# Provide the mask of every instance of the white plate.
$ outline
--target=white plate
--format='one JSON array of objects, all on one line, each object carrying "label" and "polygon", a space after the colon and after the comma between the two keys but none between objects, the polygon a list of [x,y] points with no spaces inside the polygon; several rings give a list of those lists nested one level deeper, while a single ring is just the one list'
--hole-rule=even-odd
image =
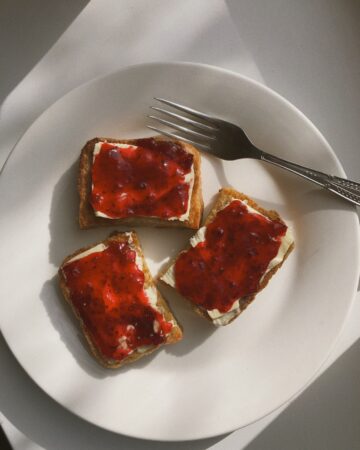
[{"label": "white plate", "polygon": [[[356,289],[359,270],[359,236],[354,208],[302,180],[259,162],[245,160],[227,163],[203,157],[203,187],[205,204],[208,205],[220,186],[230,185],[252,197],[266,208],[275,208],[294,229],[296,248],[282,269],[244,314],[228,327],[217,329],[190,311],[170,290],[162,289],[184,327],[185,337],[181,343],[167,347],[151,356],[118,371],[103,370],[88,353],[78,329],[61,298],[55,276],[58,267],[64,257],[78,248],[105,237],[112,229],[80,231],[77,225],[76,169],[79,152],[86,140],[96,136],[127,138],[147,135],[145,115],[155,96],[170,98],[242,125],[256,144],[267,151],[308,166],[343,176],[344,172],[326,141],[311,123],[291,104],[267,88],[237,74],[209,66],[174,63],[158,63],[131,67],[80,87],[59,100],[34,123],[18,144],[0,177],[1,245],[0,321],[5,338],[23,367],[40,387],[69,410],[101,427],[135,437],[163,440],[185,440],[214,436],[246,425],[264,416],[287,401],[308,384],[328,355],[340,332]],[[147,260],[153,274],[185,244],[192,232],[181,230],[150,229],[138,229]]]}]

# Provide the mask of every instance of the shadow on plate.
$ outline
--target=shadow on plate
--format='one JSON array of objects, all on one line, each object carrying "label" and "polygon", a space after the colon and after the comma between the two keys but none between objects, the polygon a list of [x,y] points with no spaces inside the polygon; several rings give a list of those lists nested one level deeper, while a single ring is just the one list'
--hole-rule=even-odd
[{"label": "shadow on plate", "polygon": [[158,287],[165,298],[170,300],[169,303],[174,314],[179,323],[184,325],[184,336],[182,340],[175,345],[170,345],[165,347],[165,351],[173,355],[180,357],[190,353],[198,347],[212,335],[217,329],[214,325],[194,312],[189,302],[182,298],[175,290],[161,282],[158,282]]},{"label": "shadow on plate", "polygon": [[342,199],[334,194],[304,179],[278,168],[267,165],[265,167],[278,186],[280,191],[283,193],[285,201],[282,204],[274,203],[255,198],[253,199],[266,209],[276,209],[286,221],[290,217],[299,215],[299,210],[298,205],[302,205],[300,211],[302,215],[316,211],[344,210],[348,210],[352,207],[347,201]]},{"label": "shadow on plate", "polygon": [[224,164],[222,160],[213,156],[209,155],[207,155],[208,160],[213,166],[215,170],[216,176],[221,187],[233,187],[226,175],[225,169],[224,168]]}]

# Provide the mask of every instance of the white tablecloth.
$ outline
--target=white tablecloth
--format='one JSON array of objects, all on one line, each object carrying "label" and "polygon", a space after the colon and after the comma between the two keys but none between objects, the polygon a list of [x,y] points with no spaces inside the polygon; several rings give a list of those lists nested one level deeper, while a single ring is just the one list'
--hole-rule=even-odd
[{"label": "white tablecloth", "polygon": [[[180,0],[71,0],[56,2],[45,0],[3,0],[0,4],[0,167],[11,149],[27,128],[47,107],[71,89],[91,79],[135,63],[173,60],[203,62],[233,70],[251,77],[278,91],[303,111],[320,129],[333,147],[350,178],[360,181],[360,135],[359,131],[360,107],[360,3],[356,0]],[[155,449],[228,450],[238,449],[257,450],[264,449],[319,450],[360,449],[360,326],[360,294],[358,294],[337,346],[323,371],[311,385],[289,405],[248,427],[226,436],[195,442],[167,444],[131,439],[102,430],[74,416],[52,400],[36,386],[13,357],[4,340],[0,336],[0,387],[1,423],[15,450],[55,449],[80,450],[125,448],[131,450]]]}]

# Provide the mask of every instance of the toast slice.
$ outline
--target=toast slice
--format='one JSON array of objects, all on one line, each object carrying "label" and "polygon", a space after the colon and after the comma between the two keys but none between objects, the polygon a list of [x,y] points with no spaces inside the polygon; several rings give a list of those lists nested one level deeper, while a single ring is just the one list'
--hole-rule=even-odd
[{"label": "toast slice", "polygon": [[203,226],[190,240],[190,246],[179,254],[175,260],[159,279],[176,289],[182,296],[190,301],[196,312],[218,326],[230,324],[253,301],[255,297],[266,285],[294,248],[294,243],[291,231],[282,220],[277,212],[263,209],[247,196],[230,188],[222,188],[219,193],[216,201]]},{"label": "toast slice", "polygon": [[182,338],[182,331],[164,299],[157,289],[147,266],[135,231],[134,232],[115,233],[103,241],[77,251],[65,259],[58,272],[60,285],[64,298],[71,307],[78,320],[92,352],[99,363],[108,368],[117,368],[151,353],[162,345],[175,343]]},{"label": "toast slice", "polygon": [[80,198],[79,219],[80,228],[85,229],[98,226],[137,225],[164,227],[178,227],[198,229],[201,222],[203,207],[201,185],[200,152],[193,146],[181,141],[175,141],[158,136],[144,139],[121,140],[109,138],[95,138],[87,142],[81,152],[78,181],[78,190]]}]

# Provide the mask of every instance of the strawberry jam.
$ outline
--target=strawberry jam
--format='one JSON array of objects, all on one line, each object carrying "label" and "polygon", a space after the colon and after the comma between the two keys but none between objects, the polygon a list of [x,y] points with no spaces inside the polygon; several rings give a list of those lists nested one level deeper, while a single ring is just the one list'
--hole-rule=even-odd
[{"label": "strawberry jam", "polygon": [[190,173],[193,162],[193,155],[187,152],[178,144],[173,142],[157,141],[152,138],[136,140],[135,144],[126,148],[122,148],[110,143],[102,143],[100,151],[95,157],[92,168],[92,181],[91,204],[94,210],[106,215],[110,218],[122,218],[136,216],[151,216],[166,219],[173,217],[180,217],[187,212],[189,202],[190,186],[189,182],[185,180],[185,176]]},{"label": "strawberry jam", "polygon": [[272,259],[277,255],[282,239],[288,227],[278,220],[271,220],[259,214],[249,212],[245,204],[235,200],[218,213],[213,221],[206,227],[205,240],[179,255],[174,267],[176,287],[181,294],[199,306],[207,310],[217,309],[224,313],[230,310],[234,302],[241,298],[257,292],[260,281]]},{"label": "strawberry jam", "polygon": [[126,242],[110,241],[107,248],[102,251],[92,253],[77,260],[67,263],[62,269],[70,295],[71,301],[82,320],[92,340],[96,346],[107,359],[116,360],[121,360],[141,346],[157,346],[165,341],[166,335],[172,330],[172,324],[166,321],[162,314],[152,307],[144,290],[144,273],[136,264],[136,253]]}]

